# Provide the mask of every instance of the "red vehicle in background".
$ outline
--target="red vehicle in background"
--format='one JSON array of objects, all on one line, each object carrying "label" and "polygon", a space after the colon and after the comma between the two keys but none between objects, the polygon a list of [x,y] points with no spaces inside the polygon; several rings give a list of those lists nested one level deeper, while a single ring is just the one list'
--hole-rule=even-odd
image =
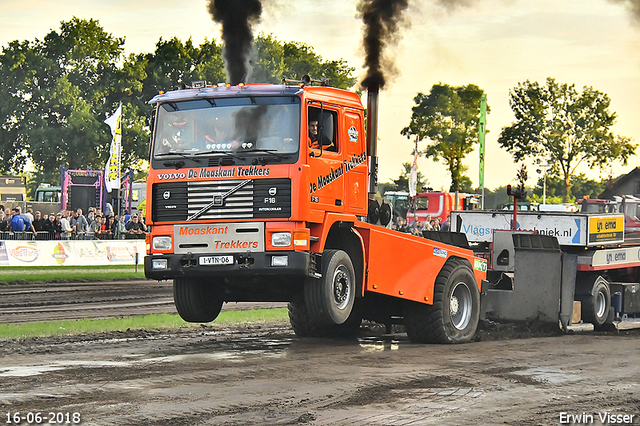
[{"label": "red vehicle in background", "polygon": [[418,223],[422,223],[429,217],[432,219],[440,218],[441,222],[444,222],[451,211],[462,210],[474,210],[478,209],[479,197],[474,194],[461,193],[439,192],[428,192],[418,193],[414,200],[414,205],[410,207],[407,213],[407,223],[412,223],[415,217]]}]

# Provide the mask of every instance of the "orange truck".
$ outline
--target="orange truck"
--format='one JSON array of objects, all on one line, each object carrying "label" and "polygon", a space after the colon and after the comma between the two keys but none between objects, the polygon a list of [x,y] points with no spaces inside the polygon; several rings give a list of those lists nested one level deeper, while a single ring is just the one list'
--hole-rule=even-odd
[{"label": "orange truck", "polygon": [[298,336],[342,335],[355,334],[363,318],[387,325],[403,323],[411,340],[419,342],[460,343],[473,339],[480,316],[480,287],[486,276],[487,262],[468,249],[394,231],[386,227],[391,219],[390,206],[375,199],[377,91],[368,91],[368,136],[365,140],[365,112],[360,98],[354,93],[309,80],[274,85],[209,86],[199,81],[184,89],[159,94],[149,102],[154,106],[146,215],[149,227],[145,273],[149,279],[173,280],[174,301],[180,317],[189,322],[213,322],[225,302],[256,301],[288,302],[290,323]]}]

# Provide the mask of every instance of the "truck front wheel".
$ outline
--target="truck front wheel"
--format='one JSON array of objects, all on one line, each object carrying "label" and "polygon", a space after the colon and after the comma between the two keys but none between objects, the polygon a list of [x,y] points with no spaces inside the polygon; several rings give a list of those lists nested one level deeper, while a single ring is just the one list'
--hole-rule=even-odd
[{"label": "truck front wheel", "polygon": [[480,297],[477,283],[468,262],[455,258],[450,258],[445,264],[436,279],[434,290],[434,299],[433,306],[415,302],[407,302],[404,311],[404,321],[407,334],[411,341],[422,343],[462,343],[470,341],[473,337],[478,325],[480,310]]},{"label": "truck front wheel", "polygon": [[219,315],[224,301],[217,286],[206,283],[190,278],[175,278],[173,285],[174,303],[179,314],[182,319],[188,322],[204,323],[213,321]]},{"label": "truck front wheel", "polygon": [[349,255],[341,250],[325,250],[322,255],[321,268],[322,277],[318,280],[314,279],[307,280],[304,291],[305,295],[305,302],[310,315],[316,321],[321,324],[334,325],[345,323],[350,316],[354,304],[356,289],[355,272]]}]

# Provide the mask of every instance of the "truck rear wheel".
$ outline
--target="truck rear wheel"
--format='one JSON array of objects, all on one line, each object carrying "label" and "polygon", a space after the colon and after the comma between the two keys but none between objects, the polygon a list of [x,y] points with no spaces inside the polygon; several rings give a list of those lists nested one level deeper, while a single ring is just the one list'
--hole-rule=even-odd
[{"label": "truck rear wheel", "polygon": [[434,304],[430,305],[414,302],[410,302],[405,306],[404,315],[405,329],[410,340],[421,343],[464,343],[470,341],[473,337],[478,325],[480,310],[480,297],[476,280],[471,268],[467,261],[451,257],[445,264],[436,279],[434,290]]},{"label": "truck rear wheel", "polygon": [[355,272],[349,255],[341,250],[325,250],[322,255],[321,277],[319,280],[311,279],[305,283],[305,302],[310,315],[314,320],[321,324],[336,325],[345,323],[350,316],[353,308],[356,290]]},{"label": "truck rear wheel", "polygon": [[608,282],[602,276],[598,276],[595,280],[589,294],[576,295],[576,298],[581,301],[581,309],[582,319],[586,322],[592,323],[596,329],[604,326],[608,319],[611,308],[611,297]]},{"label": "truck rear wheel", "polygon": [[224,301],[220,292],[215,285],[206,284],[199,280],[191,278],[175,278],[173,284],[174,303],[181,318],[188,322],[204,323],[213,321],[219,315]]}]

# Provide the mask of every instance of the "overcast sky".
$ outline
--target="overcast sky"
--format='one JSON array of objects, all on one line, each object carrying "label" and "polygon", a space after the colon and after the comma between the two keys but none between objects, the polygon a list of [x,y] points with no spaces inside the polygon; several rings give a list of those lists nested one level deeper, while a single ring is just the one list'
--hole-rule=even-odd
[{"label": "overcast sky", "polygon": [[[549,76],[560,82],[575,84],[580,91],[585,84],[609,95],[612,101],[611,109],[619,114],[613,132],[640,141],[640,28],[626,6],[634,0],[448,0],[465,5],[452,8],[441,7],[442,0],[409,0],[411,5],[397,46],[393,48],[395,62],[400,74],[387,85],[380,98],[379,158],[380,164],[379,181],[384,182],[397,177],[402,170],[402,163],[411,161],[412,143],[398,132],[409,123],[414,96],[419,92],[428,93],[433,84],[441,82],[453,85],[477,84],[486,91],[492,112],[488,117],[485,187],[492,189],[514,180],[518,165],[496,144],[501,128],[512,123],[513,115],[508,102],[509,90],[525,80],[544,82]],[[184,41],[190,37],[197,45],[206,38],[220,40],[220,27],[211,20],[206,8],[207,0],[113,0],[109,1],[85,0],[0,0],[0,45],[4,47],[9,41],[42,39],[50,30],[59,30],[60,22],[73,18],[98,19],[106,31],[117,37],[126,37],[125,50],[132,53],[153,52],[158,39],[176,36]],[[269,0],[261,21],[253,30],[272,34],[281,41],[300,41],[312,46],[326,60],[344,59],[362,75],[361,22],[356,16],[356,0]],[[451,179],[443,165],[421,158],[418,167],[434,188],[448,188]],[[628,166],[617,165],[603,172],[579,169],[594,178],[625,174],[639,163],[635,156]],[[478,155],[475,151],[464,160],[469,167],[467,175],[478,185]],[[537,179],[534,166],[528,165],[530,184]]]}]

